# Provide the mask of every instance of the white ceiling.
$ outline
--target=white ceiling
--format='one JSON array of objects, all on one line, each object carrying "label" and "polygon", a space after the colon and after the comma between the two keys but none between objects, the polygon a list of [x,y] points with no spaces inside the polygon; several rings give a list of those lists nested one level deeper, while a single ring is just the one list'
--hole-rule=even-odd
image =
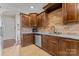
[{"label": "white ceiling", "polygon": [[[26,13],[35,13],[33,12],[39,13],[43,11],[43,9],[42,8],[48,3],[0,3],[1,8],[0,9],[0,14],[9,15],[14,15],[21,12]],[[34,6],[34,8],[33,9],[29,7]]]}]

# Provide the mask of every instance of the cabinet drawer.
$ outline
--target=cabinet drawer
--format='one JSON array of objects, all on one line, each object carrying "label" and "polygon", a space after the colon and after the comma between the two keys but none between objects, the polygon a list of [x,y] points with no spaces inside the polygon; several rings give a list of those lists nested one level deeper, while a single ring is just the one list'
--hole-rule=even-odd
[{"label": "cabinet drawer", "polygon": [[57,47],[55,46],[48,46],[48,52],[53,55],[57,55]]},{"label": "cabinet drawer", "polygon": [[58,41],[54,41],[51,39],[52,40],[48,40],[49,45],[57,45],[58,43]]},{"label": "cabinet drawer", "polygon": [[23,38],[22,36],[21,43],[22,47],[25,47],[26,46],[34,43],[33,34],[23,34]]},{"label": "cabinet drawer", "polygon": [[48,50],[48,46],[44,45],[42,45],[42,48],[47,51]]},{"label": "cabinet drawer", "polygon": [[57,43],[58,42],[58,38],[56,37],[49,36],[49,41],[52,42],[56,42]]}]

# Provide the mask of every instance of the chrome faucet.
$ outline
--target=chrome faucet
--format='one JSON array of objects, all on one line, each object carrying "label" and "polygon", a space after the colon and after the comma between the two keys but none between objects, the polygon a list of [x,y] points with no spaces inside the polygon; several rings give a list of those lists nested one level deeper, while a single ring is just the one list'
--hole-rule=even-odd
[{"label": "chrome faucet", "polygon": [[51,27],[55,29],[54,30],[53,33],[58,34],[63,34],[60,32],[58,32],[57,33],[56,28],[55,26]]},{"label": "chrome faucet", "polygon": [[53,26],[54,30],[53,32],[56,33],[56,29],[55,26]]},{"label": "chrome faucet", "polygon": [[56,33],[56,29],[55,26],[50,27],[51,29],[52,31],[53,29],[53,33]]}]

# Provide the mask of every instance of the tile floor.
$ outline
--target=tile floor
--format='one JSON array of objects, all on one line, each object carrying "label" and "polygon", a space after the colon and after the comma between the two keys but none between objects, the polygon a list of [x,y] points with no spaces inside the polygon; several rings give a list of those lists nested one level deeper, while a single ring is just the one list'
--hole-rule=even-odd
[{"label": "tile floor", "polygon": [[15,48],[15,46],[13,47],[7,48],[3,50],[3,56],[14,56],[18,55],[23,56],[52,56],[43,50],[34,45],[30,45],[26,47],[22,47],[22,49],[20,46],[16,46]]}]

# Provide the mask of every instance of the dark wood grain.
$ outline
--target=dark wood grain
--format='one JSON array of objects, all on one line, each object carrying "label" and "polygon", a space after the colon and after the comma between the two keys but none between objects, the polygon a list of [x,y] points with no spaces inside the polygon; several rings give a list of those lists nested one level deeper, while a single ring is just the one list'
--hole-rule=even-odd
[{"label": "dark wood grain", "polygon": [[26,14],[21,14],[21,19],[22,27],[30,27],[31,26],[30,23],[30,17],[29,19],[30,16]]},{"label": "dark wood grain", "polygon": [[23,34],[23,36],[21,40],[21,46],[24,47],[28,46],[29,45],[34,44],[34,35],[32,34]]},{"label": "dark wood grain", "polygon": [[72,39],[68,38],[59,37],[46,35],[43,35],[42,38],[42,48],[50,54],[52,55],[59,56],[79,56],[79,40]]},{"label": "dark wood grain", "polygon": [[51,3],[47,4],[44,8],[46,13],[49,13],[57,9],[62,8],[62,3]]},{"label": "dark wood grain", "polygon": [[5,39],[7,40],[3,40],[3,48],[8,48],[13,46],[14,44],[15,46],[16,40],[14,39]]},{"label": "dark wood grain", "polygon": [[63,3],[62,6],[63,16],[63,20],[64,24],[73,23],[78,22],[79,21],[78,18],[78,14],[79,16],[78,12],[79,12],[78,8],[78,4],[76,3]]},{"label": "dark wood grain", "polygon": [[37,15],[39,14],[35,13],[31,13],[29,14],[30,16],[30,22],[31,26],[37,26]]}]

